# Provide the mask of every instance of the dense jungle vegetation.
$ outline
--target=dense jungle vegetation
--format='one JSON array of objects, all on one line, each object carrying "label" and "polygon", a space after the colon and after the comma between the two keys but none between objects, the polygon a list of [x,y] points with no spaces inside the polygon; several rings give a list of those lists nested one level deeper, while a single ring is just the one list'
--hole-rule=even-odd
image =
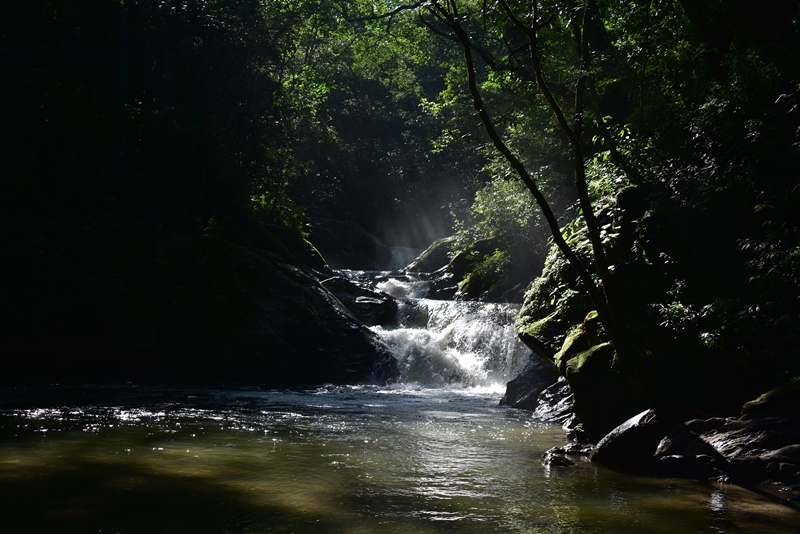
[{"label": "dense jungle vegetation", "polygon": [[[431,0],[422,2],[309,0],[9,0],[0,5],[0,114],[3,136],[3,303],[8,315],[3,343],[8,377],[23,376],[38,368],[81,378],[94,365],[100,378],[159,375],[158,369],[216,369],[230,339],[250,327],[255,308],[276,297],[280,281],[255,289],[251,273],[269,274],[277,263],[324,271],[324,261],[310,248],[327,220],[355,222],[390,246],[421,247],[452,234],[450,256],[468,257],[461,298],[520,300],[528,287],[518,327],[524,339],[555,358],[570,328],[596,309],[618,361],[634,378],[647,358],[707,386],[761,390],[800,372],[797,350],[800,333],[800,235],[795,211],[800,199],[800,35],[796,0],[591,0],[515,1]],[[287,336],[304,336],[303,325],[294,325]],[[251,260],[251,250],[263,251],[270,259]]]}]

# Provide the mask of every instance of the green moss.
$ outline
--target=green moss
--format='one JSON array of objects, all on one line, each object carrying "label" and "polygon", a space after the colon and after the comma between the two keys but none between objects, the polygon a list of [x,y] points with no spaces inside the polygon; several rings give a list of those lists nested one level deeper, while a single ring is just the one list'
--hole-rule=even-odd
[{"label": "green moss", "polygon": [[742,409],[742,414],[755,412],[763,409],[766,407],[776,407],[791,403],[797,404],[800,399],[800,376],[792,378],[775,388],[763,394],[756,399],[745,403]]},{"label": "green moss", "polygon": [[573,375],[580,373],[603,374],[609,371],[614,354],[613,346],[609,343],[604,343],[593,346],[586,350],[577,354],[566,363],[566,374],[568,378]]},{"label": "green moss", "polygon": [[580,352],[586,351],[589,347],[585,333],[582,325],[576,325],[571,328],[567,334],[561,349],[555,355],[554,360],[561,374],[565,376],[566,370],[566,365],[569,360]]},{"label": "green moss", "polygon": [[409,265],[408,270],[415,272],[433,272],[449,264],[450,257],[455,239],[454,235],[436,240],[413,262]]}]

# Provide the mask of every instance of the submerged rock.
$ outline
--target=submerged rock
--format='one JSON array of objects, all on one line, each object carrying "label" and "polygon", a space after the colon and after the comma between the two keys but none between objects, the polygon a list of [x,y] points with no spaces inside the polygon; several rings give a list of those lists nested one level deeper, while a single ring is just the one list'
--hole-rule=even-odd
[{"label": "submerged rock", "polygon": [[545,452],[542,457],[541,461],[544,466],[549,468],[554,467],[567,467],[575,465],[578,461],[582,460],[587,461],[596,450],[593,445],[581,445],[572,443],[565,446],[554,447]]}]

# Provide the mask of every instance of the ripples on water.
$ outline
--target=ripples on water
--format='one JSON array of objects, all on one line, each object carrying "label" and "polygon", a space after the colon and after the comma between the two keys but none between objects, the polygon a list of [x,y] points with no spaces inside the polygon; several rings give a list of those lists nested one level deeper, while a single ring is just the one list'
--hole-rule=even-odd
[{"label": "ripples on water", "polygon": [[328,387],[305,390],[114,388],[52,388],[3,391],[0,413],[0,532],[630,532],[789,532],[800,526],[796,512],[759,499],[739,488],[681,481],[631,478],[584,463],[572,468],[547,470],[538,462],[542,452],[565,441],[562,429],[538,425],[527,412],[496,407],[501,392],[494,388],[460,389],[428,389],[421,387]]}]

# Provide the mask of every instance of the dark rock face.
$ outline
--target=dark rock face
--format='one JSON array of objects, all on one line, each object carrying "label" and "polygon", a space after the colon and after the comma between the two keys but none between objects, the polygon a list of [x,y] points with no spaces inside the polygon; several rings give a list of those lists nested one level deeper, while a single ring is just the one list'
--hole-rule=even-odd
[{"label": "dark rock face", "polygon": [[573,396],[570,386],[562,376],[555,383],[543,390],[538,399],[538,403],[532,414],[535,419],[552,424],[560,424],[568,428],[570,420],[575,418],[572,410]]},{"label": "dark rock face", "polygon": [[118,295],[105,290],[94,305],[105,304],[104,315],[74,309],[74,315],[85,318],[81,330],[74,332],[74,341],[63,338],[60,351],[46,350],[32,342],[25,349],[37,353],[37,358],[26,357],[21,347],[16,348],[1,380],[16,384],[60,382],[179,381],[212,382],[228,381],[268,384],[315,384],[327,382],[352,383],[392,379],[397,373],[396,362],[375,335],[330,292],[321,285],[313,270],[291,264],[298,261],[284,246],[270,250],[240,246],[215,236],[169,236],[130,252],[132,258],[125,264],[128,270],[117,274],[127,282]]},{"label": "dark rock face", "polygon": [[361,286],[343,277],[335,276],[321,282],[324,287],[331,292],[359,319],[369,326],[384,325],[394,322],[398,308],[396,300],[390,295]]},{"label": "dark rock face", "polygon": [[620,370],[612,365],[615,352],[610,343],[603,343],[578,354],[567,362],[565,374],[574,394],[573,411],[582,424],[575,429],[575,437],[581,442],[595,442],[622,422],[645,409],[645,402],[632,390],[630,382]]},{"label": "dark rock face", "polygon": [[230,373],[239,380],[281,383],[354,383],[377,380],[384,381],[397,376],[396,362],[377,338],[348,308],[319,282],[313,273],[286,263],[274,255],[255,249],[234,250],[228,253],[239,257],[244,272],[249,274],[246,288],[247,294],[256,304],[247,321],[242,323],[239,330],[234,330],[225,346],[225,353],[232,362],[238,362]]},{"label": "dark rock face", "polygon": [[663,434],[663,430],[654,410],[646,410],[624,422],[610,432],[597,443],[596,450],[592,456],[593,461],[627,469],[635,469],[653,457]]},{"label": "dark rock face", "polygon": [[540,404],[540,396],[547,388],[555,383],[559,377],[558,373],[551,362],[536,353],[532,353],[528,362],[520,371],[515,378],[508,382],[506,392],[501,400],[500,405],[530,410],[535,410]]},{"label": "dark rock face", "polygon": [[[663,428],[652,410],[645,411],[613,430],[598,443],[592,460],[623,468],[634,469],[648,476],[693,478],[704,480],[712,478],[739,484],[762,484],[795,488],[800,484],[800,406],[792,399],[797,393],[798,379],[793,379],[744,406],[745,414],[737,418],[715,418],[690,420],[672,427],[663,435]],[[799,497],[793,491],[784,491],[780,498],[794,500]]]},{"label": "dark rock face", "polygon": [[387,269],[391,260],[391,251],[385,244],[357,224],[352,222],[318,218],[312,221],[312,230],[311,239],[330,267],[334,269],[343,269],[382,270]]}]

